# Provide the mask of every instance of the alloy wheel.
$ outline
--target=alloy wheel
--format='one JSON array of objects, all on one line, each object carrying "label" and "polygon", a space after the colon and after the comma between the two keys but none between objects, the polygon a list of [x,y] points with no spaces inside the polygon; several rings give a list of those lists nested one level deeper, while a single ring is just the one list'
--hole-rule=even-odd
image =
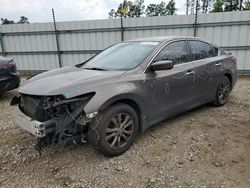
[{"label": "alloy wheel", "polygon": [[228,97],[230,90],[230,85],[228,81],[226,80],[224,80],[219,87],[218,94],[218,99],[221,104],[224,104],[226,101]]},{"label": "alloy wheel", "polygon": [[106,141],[109,147],[113,149],[119,149],[126,145],[131,139],[132,136],[134,132],[134,123],[132,118],[129,114],[125,113],[119,113],[117,114],[111,118],[111,120],[106,128],[105,132],[106,136]]}]

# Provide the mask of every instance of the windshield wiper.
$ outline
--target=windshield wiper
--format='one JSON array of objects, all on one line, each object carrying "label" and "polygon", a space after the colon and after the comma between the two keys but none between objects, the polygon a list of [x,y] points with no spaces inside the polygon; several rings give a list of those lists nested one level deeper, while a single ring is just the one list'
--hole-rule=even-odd
[{"label": "windshield wiper", "polygon": [[106,71],[108,70],[96,67],[83,67],[83,69],[93,70],[97,70]]}]

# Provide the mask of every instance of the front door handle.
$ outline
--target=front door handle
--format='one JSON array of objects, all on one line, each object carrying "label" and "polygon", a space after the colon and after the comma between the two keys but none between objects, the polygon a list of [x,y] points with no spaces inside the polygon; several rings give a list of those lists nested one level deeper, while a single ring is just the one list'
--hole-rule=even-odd
[{"label": "front door handle", "polygon": [[185,74],[188,75],[194,75],[196,73],[192,70],[187,71]]},{"label": "front door handle", "polygon": [[215,67],[217,67],[221,66],[221,63],[218,63],[214,64]]}]

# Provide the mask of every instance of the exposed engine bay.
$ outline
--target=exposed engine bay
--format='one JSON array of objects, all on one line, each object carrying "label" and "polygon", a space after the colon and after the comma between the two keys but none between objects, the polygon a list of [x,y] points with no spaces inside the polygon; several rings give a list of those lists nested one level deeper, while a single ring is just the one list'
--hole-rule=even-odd
[{"label": "exposed engine bay", "polygon": [[54,143],[66,146],[72,143],[87,143],[87,136],[88,126],[92,119],[97,113],[85,114],[84,107],[94,94],[95,93],[90,93],[75,98],[69,99],[65,99],[63,95],[55,96],[38,96],[22,94],[18,97],[14,97],[11,102],[11,105],[17,105],[20,111],[33,120],[39,124],[39,129],[36,133],[38,140],[36,148],[40,154],[45,145],[54,144]]}]

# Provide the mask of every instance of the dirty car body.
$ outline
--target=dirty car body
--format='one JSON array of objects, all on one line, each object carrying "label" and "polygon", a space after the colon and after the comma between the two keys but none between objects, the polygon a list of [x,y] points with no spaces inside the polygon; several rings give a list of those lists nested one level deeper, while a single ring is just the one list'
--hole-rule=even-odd
[{"label": "dirty car body", "polygon": [[40,74],[26,81],[19,89],[20,96],[13,98],[11,105],[18,105],[17,124],[47,144],[56,143],[66,145],[72,142],[86,142],[90,139],[98,150],[107,155],[118,155],[127,150],[134,140],[134,136],[138,132],[142,132],[154,124],[174,115],[191,109],[209,102],[215,102],[219,106],[225,103],[236,82],[236,59],[211,43],[198,38],[170,36],[166,37],[160,37],[140,39],[119,43],[106,49],[89,60],[74,67],[65,67]]},{"label": "dirty car body", "polygon": [[20,80],[19,76],[16,69],[16,65],[14,59],[11,59],[3,57],[0,56],[0,94],[4,93],[3,92],[11,90],[16,88],[19,86]]}]

